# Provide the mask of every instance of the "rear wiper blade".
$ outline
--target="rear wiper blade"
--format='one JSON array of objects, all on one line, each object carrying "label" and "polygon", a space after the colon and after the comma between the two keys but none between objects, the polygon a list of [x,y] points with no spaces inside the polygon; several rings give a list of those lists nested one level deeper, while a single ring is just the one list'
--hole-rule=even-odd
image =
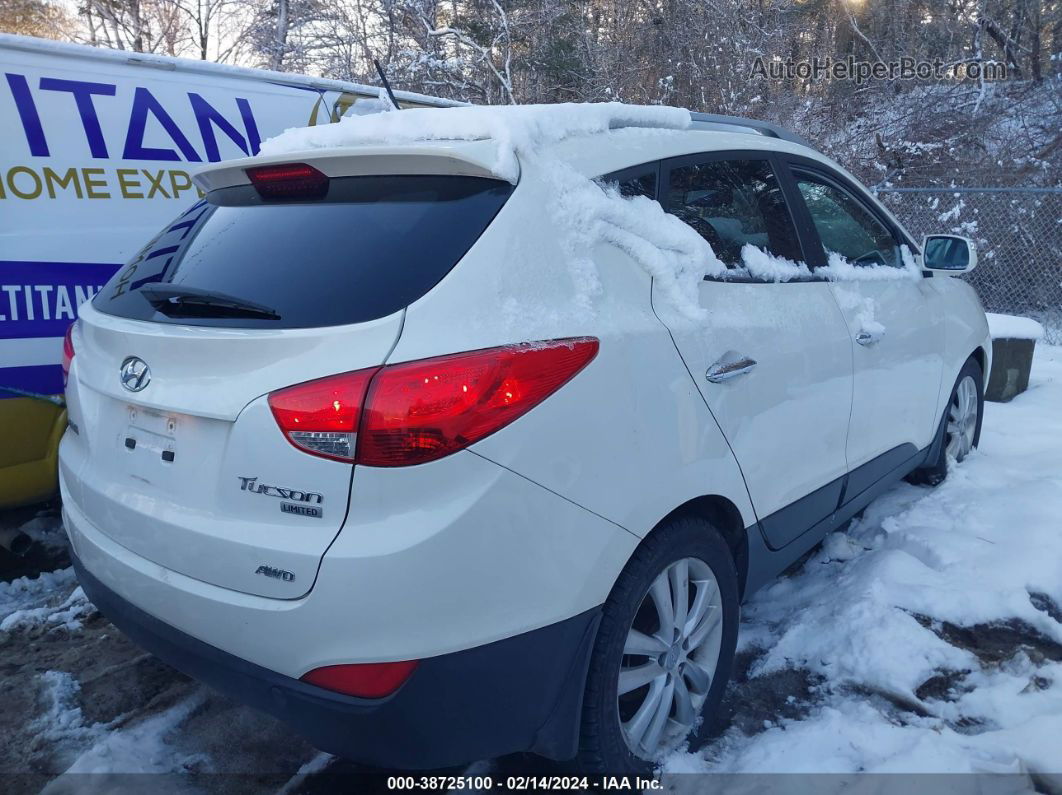
[{"label": "rear wiper blade", "polygon": [[141,287],[133,292],[140,294],[159,311],[165,314],[189,315],[206,310],[206,315],[260,318],[267,319],[280,319],[280,315],[273,309],[267,306],[225,294],[191,286],[167,285],[154,284]]}]

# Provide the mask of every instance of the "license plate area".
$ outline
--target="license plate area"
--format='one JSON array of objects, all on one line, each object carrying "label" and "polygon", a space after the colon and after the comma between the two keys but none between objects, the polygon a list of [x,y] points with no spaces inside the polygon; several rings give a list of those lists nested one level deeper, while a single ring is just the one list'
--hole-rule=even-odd
[{"label": "license plate area", "polygon": [[171,464],[175,461],[177,453],[177,436],[180,425],[180,418],[174,414],[162,413],[134,406],[126,406],[128,420],[119,442],[128,454],[151,458],[165,464]]}]

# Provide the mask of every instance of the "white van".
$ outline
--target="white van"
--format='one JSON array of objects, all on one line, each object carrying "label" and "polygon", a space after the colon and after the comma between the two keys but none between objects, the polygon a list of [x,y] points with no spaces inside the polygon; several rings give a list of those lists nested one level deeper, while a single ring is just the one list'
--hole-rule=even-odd
[{"label": "white van", "polygon": [[[0,507],[37,501],[55,493],[56,483],[55,451],[66,421],[60,402],[29,398],[25,394],[56,395],[64,389],[61,369],[62,339],[78,310],[150,236],[199,198],[190,176],[204,164],[258,153],[260,142],[288,128],[334,122],[360,98],[378,98],[379,89],[366,85],[0,34],[0,267],[0,440]],[[403,106],[446,106],[452,102],[398,91],[395,96]]]}]

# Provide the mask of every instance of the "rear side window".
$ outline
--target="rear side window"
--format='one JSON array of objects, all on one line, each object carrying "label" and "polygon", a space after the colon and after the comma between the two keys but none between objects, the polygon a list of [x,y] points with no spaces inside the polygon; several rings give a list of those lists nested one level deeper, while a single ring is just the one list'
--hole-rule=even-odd
[{"label": "rear side window", "polygon": [[800,262],[802,256],[793,224],[780,186],[767,160],[712,160],[703,163],[673,168],[670,172],[664,208],[688,224],[707,241],[718,258],[729,267],[741,267],[741,249],[748,244],[772,254]]},{"label": "rear side window", "polygon": [[654,172],[644,174],[626,179],[617,183],[619,192],[622,196],[627,197],[643,196],[652,199],[656,199],[656,174]]},{"label": "rear side window", "polygon": [[322,201],[263,202],[250,185],[215,191],[168,226],[113,277],[92,302],[102,312],[129,318],[179,324],[255,328],[306,328],[364,322],[389,315],[425,295],[457,264],[491,222],[513,190],[507,182],[464,176],[402,176],[335,177]]},{"label": "rear side window", "polygon": [[599,182],[616,188],[620,195],[628,198],[641,196],[656,200],[657,186],[657,163],[650,163],[626,169],[603,176],[598,179]]}]

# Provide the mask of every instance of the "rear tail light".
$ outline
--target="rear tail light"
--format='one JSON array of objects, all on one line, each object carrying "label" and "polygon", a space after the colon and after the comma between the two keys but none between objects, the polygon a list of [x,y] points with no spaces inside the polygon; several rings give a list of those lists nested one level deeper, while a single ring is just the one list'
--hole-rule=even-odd
[{"label": "rear tail light", "polygon": [[73,357],[74,359],[75,352],[72,340],[72,334],[76,322],[67,327],[63,341],[61,364],[63,375],[64,388],[67,382]]},{"label": "rear tail light", "polygon": [[253,167],[245,170],[252,184],[263,199],[321,199],[327,194],[329,181],[327,176],[312,166],[300,163],[290,163]]},{"label": "rear tail light", "polygon": [[599,345],[596,338],[507,347],[441,357],[383,368],[370,384],[358,449],[358,463],[381,467],[410,465],[430,461],[463,449],[517,419],[566,383],[595,356]]},{"label": "rear tail light", "polygon": [[322,457],[352,462],[364,397],[370,381],[379,368],[365,370],[328,377],[304,383],[272,393],[268,401],[276,421],[289,440],[298,448]]},{"label": "rear tail light", "polygon": [[323,457],[381,467],[407,466],[435,460],[467,447],[514,421],[564,385],[594,358],[600,345],[596,338],[577,338],[475,351],[338,375],[286,388],[269,395],[269,404],[281,429],[296,447]]},{"label": "rear tail light", "polygon": [[417,666],[417,661],[404,661],[402,662],[336,665],[319,668],[313,670],[301,677],[301,681],[336,692],[363,698],[381,698],[392,693],[407,680]]}]

